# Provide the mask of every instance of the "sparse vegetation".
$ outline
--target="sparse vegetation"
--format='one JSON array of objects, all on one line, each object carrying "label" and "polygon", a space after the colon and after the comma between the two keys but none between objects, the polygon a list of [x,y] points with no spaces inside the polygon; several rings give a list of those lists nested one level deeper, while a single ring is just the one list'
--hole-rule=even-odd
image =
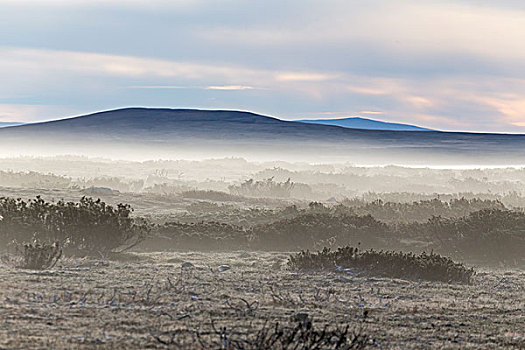
[{"label": "sparse vegetation", "polygon": [[[523,318],[525,277],[520,270],[484,270],[477,275],[472,284],[449,284],[325,273],[301,273],[271,269],[276,259],[283,260],[287,254],[262,252],[230,253],[167,252],[146,254],[127,253],[125,260],[72,258],[61,260],[55,271],[25,271],[5,265],[0,269],[1,301],[4,327],[0,327],[0,348],[157,348],[202,349],[197,334],[205,348],[221,348],[221,341],[246,344],[244,349],[258,349],[247,345],[256,344],[258,338],[267,344],[283,331],[283,336],[294,334],[300,323],[312,322],[312,334],[305,336],[306,340],[319,339],[327,324],[326,333],[344,334],[348,324],[347,345],[352,343],[355,334],[367,339],[368,348],[522,348],[525,341],[522,330],[525,322]],[[232,268],[221,273],[217,268],[226,263]]]},{"label": "sparse vegetation", "polygon": [[[409,250],[416,252],[431,251],[465,261],[494,265],[523,266],[525,262],[523,254],[525,250],[525,213],[519,210],[495,209],[485,209],[473,212],[463,217],[432,217],[424,222],[415,222],[399,224],[381,222],[369,214],[363,215],[355,215],[355,209],[340,205],[329,207],[319,203],[312,203],[306,208],[302,209],[292,206],[277,210],[240,210],[233,207],[206,202],[189,205],[193,217],[182,217],[183,222],[169,222],[155,228],[156,234],[165,237],[170,237],[174,243],[165,245],[179,249],[220,250],[252,249],[288,251],[292,250],[319,249],[325,246],[335,248],[359,243],[365,248]],[[471,201],[461,201],[467,207]],[[409,211],[414,208],[408,205]],[[478,202],[474,201],[476,209]]]},{"label": "sparse vegetation", "polygon": [[[369,337],[365,334],[350,330],[349,324],[341,328],[326,326],[321,328],[308,321],[290,325],[277,322],[273,324],[264,323],[260,328],[252,326],[244,333],[224,326],[218,328],[213,321],[210,326],[211,330],[196,330],[193,335],[197,344],[203,349],[216,349],[235,350],[239,349],[256,350],[287,349],[307,350],[312,349],[334,349],[346,350],[367,348],[369,344]],[[172,347],[181,347],[188,338],[187,333],[179,330],[150,334],[154,339],[161,344]]]},{"label": "sparse vegetation", "polygon": [[[291,206],[279,209],[240,209],[233,205],[219,205],[211,201],[193,203],[187,207],[190,216],[181,216],[179,220],[166,222],[153,226],[145,219],[131,217],[132,207],[126,204],[111,206],[102,201],[84,197],[79,202],[46,202],[40,197],[29,201],[4,197],[0,201],[0,240],[4,245],[11,241],[30,242],[34,239],[44,242],[58,242],[70,253],[90,254],[109,251],[137,244],[146,237],[152,227],[154,237],[164,237],[162,243],[151,245],[168,249],[217,250],[223,251],[240,249],[289,250],[319,249],[325,246],[335,248],[360,243],[362,247],[369,248],[411,250],[417,252],[432,251],[458,259],[489,264],[502,264],[512,266],[522,266],[525,262],[525,213],[519,210],[509,210],[494,202],[463,200],[455,201],[449,205],[464,207],[464,212],[486,205],[490,208],[472,212],[463,217],[432,217],[425,222],[395,223],[385,223],[368,214],[360,215],[355,213],[363,209],[337,205],[328,206],[314,201],[306,208]],[[400,217],[421,207],[427,213],[429,206],[444,207],[441,201],[431,201],[424,204],[417,203],[397,207]],[[374,207],[385,205],[377,202]]]},{"label": "sparse vegetation", "polygon": [[33,188],[52,188],[50,189],[66,188],[71,185],[71,179],[69,178],[52,174],[44,174],[32,171],[21,172],[7,171],[0,171],[0,186],[10,187]]},{"label": "sparse vegetation", "polygon": [[225,192],[209,190],[193,190],[189,191],[185,191],[181,193],[184,198],[188,198],[202,200],[218,201],[222,202],[235,201],[241,201],[244,199],[240,196],[233,195]]},{"label": "sparse vegetation", "polygon": [[73,182],[73,185],[80,188],[101,187],[109,188],[116,191],[123,192],[139,192],[143,190],[144,184],[144,180],[141,179],[137,180],[124,180],[118,177],[96,177],[91,179],[79,179]]},{"label": "sparse vegetation", "polygon": [[289,179],[283,182],[276,182],[272,177],[261,181],[258,181],[251,179],[245,181],[239,185],[233,185],[229,187],[231,194],[240,196],[255,197],[265,197],[286,198],[290,197],[295,184]]},{"label": "sparse vegetation", "polygon": [[[339,164],[329,165],[290,164],[282,162],[255,163],[239,160],[118,162],[66,157],[59,159],[4,160],[3,169],[16,169],[0,173],[0,236],[1,263],[0,276],[0,307],[5,326],[0,328],[0,348],[168,348],[279,349],[442,348],[523,348],[523,329],[525,245],[525,199],[522,195],[524,169],[451,170],[357,167]],[[141,242],[127,252],[120,251]],[[101,200],[84,197],[88,193]]]}]

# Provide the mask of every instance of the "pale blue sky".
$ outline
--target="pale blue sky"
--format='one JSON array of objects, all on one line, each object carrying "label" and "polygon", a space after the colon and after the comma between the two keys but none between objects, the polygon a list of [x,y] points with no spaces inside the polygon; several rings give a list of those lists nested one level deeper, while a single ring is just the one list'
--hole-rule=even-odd
[{"label": "pale blue sky", "polygon": [[150,0],[146,1],[96,0],[0,0],[0,121],[32,121],[77,115],[100,110],[129,106],[247,110],[288,119],[360,116],[395,122],[410,123],[438,129],[505,132],[525,132],[525,1],[430,0],[426,1],[352,0],[263,0]]}]

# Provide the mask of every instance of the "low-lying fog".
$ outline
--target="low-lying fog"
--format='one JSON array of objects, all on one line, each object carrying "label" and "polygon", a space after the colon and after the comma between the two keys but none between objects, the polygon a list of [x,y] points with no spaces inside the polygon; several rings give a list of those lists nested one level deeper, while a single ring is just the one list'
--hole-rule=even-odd
[{"label": "low-lying fog", "polygon": [[[315,163],[279,161],[259,162],[248,161],[242,158],[233,158],[190,160],[164,160],[132,161],[74,156],[51,157],[21,157],[0,159],[0,186],[17,188],[79,189],[91,187],[105,187],[124,193],[152,193],[175,194],[191,190],[212,190],[252,197],[269,197],[308,200],[340,200],[374,193],[383,195],[404,192],[409,201],[417,195],[433,195],[480,196],[503,199],[520,197],[525,187],[525,168],[496,166],[486,167],[433,166],[425,167],[355,165],[347,162],[339,163]],[[269,189],[260,193],[251,193],[244,188],[240,194],[240,186],[248,181],[270,181],[275,187],[290,181],[293,185],[288,190],[274,193]]]}]

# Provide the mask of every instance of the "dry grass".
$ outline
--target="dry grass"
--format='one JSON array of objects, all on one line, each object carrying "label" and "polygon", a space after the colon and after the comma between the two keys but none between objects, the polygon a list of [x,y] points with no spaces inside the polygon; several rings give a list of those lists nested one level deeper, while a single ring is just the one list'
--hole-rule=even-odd
[{"label": "dry grass", "polygon": [[[237,253],[165,253],[129,254],[118,260],[63,259],[52,271],[32,271],[3,266],[0,273],[0,348],[92,348],[99,345],[108,348],[158,348],[175,347],[190,348],[211,346],[218,349],[224,336],[236,341],[255,339],[263,333],[270,334],[276,322],[288,332],[297,328],[298,322],[312,322],[316,331],[322,331],[327,324],[330,332],[342,331],[349,325],[348,334],[366,335],[368,347],[395,348],[524,348],[525,273],[521,271],[482,271],[475,276],[472,285],[450,285],[437,282],[416,282],[385,278],[356,277],[332,273],[296,273],[283,269],[288,255],[279,253]],[[227,264],[232,268],[219,273],[218,266]],[[183,262],[192,262],[193,267],[181,268]]]}]

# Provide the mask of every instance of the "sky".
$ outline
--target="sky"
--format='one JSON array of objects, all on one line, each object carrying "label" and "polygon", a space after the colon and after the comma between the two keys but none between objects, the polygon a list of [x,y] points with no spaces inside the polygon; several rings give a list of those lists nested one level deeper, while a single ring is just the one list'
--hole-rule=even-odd
[{"label": "sky", "polygon": [[393,122],[408,123],[442,130],[488,132],[525,133],[525,2],[521,0],[395,0],[117,0],[0,0],[0,121],[41,121],[85,114],[97,111],[132,106],[244,110],[285,119],[339,118],[358,116]]}]

